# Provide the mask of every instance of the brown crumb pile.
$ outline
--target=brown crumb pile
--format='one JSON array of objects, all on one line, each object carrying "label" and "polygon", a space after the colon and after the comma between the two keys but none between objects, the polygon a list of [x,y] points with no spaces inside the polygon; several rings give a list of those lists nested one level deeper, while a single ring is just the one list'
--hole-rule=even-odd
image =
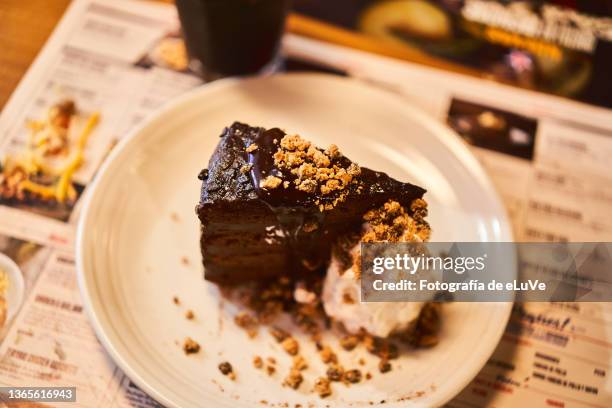
[{"label": "brown crumb pile", "polygon": [[[279,379],[286,388],[299,389],[306,380],[313,381],[313,387],[308,390],[324,398],[331,395],[333,386],[354,386],[372,378],[372,368],[383,375],[393,370],[392,363],[400,354],[398,346],[400,341],[416,347],[425,347],[435,344],[439,327],[439,304],[426,304],[420,316],[405,333],[386,339],[375,337],[363,332],[355,334],[346,333],[337,340],[337,344],[323,342],[322,335],[330,326],[330,322],[322,309],[321,298],[322,279],[316,279],[310,282],[298,281],[285,276],[275,280],[245,285],[235,289],[224,288],[225,294],[242,304],[245,310],[235,316],[235,323],[246,330],[253,327],[258,328],[262,325],[266,327],[270,336],[287,355],[279,358],[289,359],[289,369],[282,369],[273,356],[253,356],[252,365],[264,375]],[[319,371],[317,362],[306,360],[300,350],[308,345],[298,343],[298,337],[280,325],[284,324],[281,313],[286,313],[298,327],[299,332],[308,335],[318,350],[319,357],[326,367]],[[376,357],[376,362],[372,367],[360,356],[354,360],[355,364],[351,367],[335,352],[341,348],[347,352],[360,354],[365,351]],[[310,305],[296,302],[293,297],[296,287],[302,287],[316,294],[316,301]],[[394,211],[394,206],[390,206],[389,210]]]},{"label": "brown crumb pile", "polygon": [[390,200],[380,208],[368,211],[362,218],[369,223],[370,229],[362,237],[363,242],[387,241],[392,242],[414,242],[416,238],[424,242],[428,240],[430,235],[430,228],[424,218],[427,214],[427,203],[421,199],[416,199],[411,204],[410,211],[413,215],[409,215],[405,208],[400,205],[397,201]]},{"label": "brown crumb pile", "polygon": [[186,319],[191,320],[193,320],[195,317],[195,315],[193,311],[191,310],[187,310],[185,314]]},{"label": "brown crumb pile", "polygon": [[[329,210],[335,207],[338,203],[343,202],[348,194],[347,188],[350,184],[358,182],[358,177],[361,173],[361,169],[357,164],[346,161],[346,166],[342,165],[340,160],[343,156],[335,145],[331,145],[328,149],[324,150],[319,149],[310,142],[297,135],[286,135],[280,141],[278,150],[274,154],[274,162],[277,169],[289,171],[296,178],[293,182],[298,190],[311,194],[318,193],[329,199],[324,203],[319,200],[315,201],[319,206],[320,211]],[[280,183],[276,183],[276,188]]]},{"label": "brown crumb pile", "polygon": [[201,347],[200,346],[196,341],[189,337],[186,337],[183,343],[183,350],[187,355],[197,353],[199,352]]},{"label": "brown crumb pile", "polygon": [[[315,301],[311,304],[300,304],[294,300],[294,291],[297,283],[286,277],[282,277],[274,281],[256,282],[237,288],[224,288],[225,295],[236,301],[254,314],[260,324],[269,326],[275,322],[282,312],[288,313],[292,320],[302,331],[313,335],[322,329],[326,318],[320,300],[323,281],[319,279],[304,288],[314,294]],[[271,335],[280,343],[290,336],[286,331],[276,326],[271,326],[269,330]]]},{"label": "brown crumb pile", "polygon": [[422,199],[414,199],[411,204],[409,212],[398,201],[390,200],[380,207],[369,211],[362,218],[369,224],[367,229],[360,238],[350,237],[353,241],[346,240],[346,242],[340,241],[334,248],[334,254],[339,257],[345,268],[351,267],[357,280],[361,277],[361,257],[351,255],[351,249],[358,241],[365,242],[427,242],[431,233],[430,225],[424,219],[427,215],[427,202]]}]

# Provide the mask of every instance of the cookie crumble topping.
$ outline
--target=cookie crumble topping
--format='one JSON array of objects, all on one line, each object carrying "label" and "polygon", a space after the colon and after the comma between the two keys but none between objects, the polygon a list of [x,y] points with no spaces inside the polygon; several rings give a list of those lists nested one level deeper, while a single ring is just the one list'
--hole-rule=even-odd
[{"label": "cookie crumble topping", "polygon": [[260,181],[260,188],[262,188],[266,190],[274,189],[278,187],[282,183],[282,179],[278,177],[270,175]]},{"label": "cookie crumble topping", "polygon": [[321,211],[332,209],[339,203],[344,201],[348,193],[346,190],[349,185],[358,181],[358,177],[361,173],[360,167],[353,162],[343,167],[341,161],[342,155],[337,146],[332,145],[326,150],[319,149],[310,142],[297,135],[286,135],[280,141],[278,150],[273,155],[275,166],[281,170],[287,170],[296,177],[293,182],[298,190],[311,194],[319,192],[322,196],[327,196],[333,199],[330,203],[317,203]]}]

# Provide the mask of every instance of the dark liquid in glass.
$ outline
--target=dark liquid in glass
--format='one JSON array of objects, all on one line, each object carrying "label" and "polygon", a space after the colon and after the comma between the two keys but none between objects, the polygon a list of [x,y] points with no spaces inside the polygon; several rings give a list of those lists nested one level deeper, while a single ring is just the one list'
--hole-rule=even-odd
[{"label": "dark liquid in glass", "polygon": [[225,76],[259,73],[265,67],[274,64],[284,27],[284,22],[289,6],[290,0],[175,0],[190,57],[201,62],[203,75],[207,80]]}]

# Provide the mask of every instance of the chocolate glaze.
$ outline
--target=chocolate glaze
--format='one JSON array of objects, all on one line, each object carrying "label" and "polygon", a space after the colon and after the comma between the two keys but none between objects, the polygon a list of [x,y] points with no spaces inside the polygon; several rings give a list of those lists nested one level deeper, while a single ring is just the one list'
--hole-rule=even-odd
[{"label": "chocolate glaze", "polygon": [[274,162],[274,153],[278,150],[280,141],[285,136],[285,132],[277,128],[274,128],[260,133],[253,141],[258,147],[257,149],[248,154],[248,161],[251,165],[250,174],[254,187],[259,197],[273,207],[281,207],[289,205],[302,205],[306,206],[312,204],[312,195],[299,190],[295,188],[293,183],[287,188],[280,186],[276,189],[268,190],[260,188],[261,181],[270,175],[279,177],[284,180],[291,182],[297,178],[287,170],[283,171],[275,167]]},{"label": "chocolate glaze", "polygon": [[[270,209],[275,215],[283,233],[286,244],[292,252],[299,250],[298,246],[303,244],[303,240],[313,241],[318,240],[325,231],[320,227],[326,217],[314,203],[316,196],[297,189],[293,182],[296,178],[290,171],[278,169],[274,163],[274,154],[278,150],[280,141],[286,134],[278,128],[274,128],[259,132],[252,142],[259,147],[247,154],[247,161],[251,166],[249,174],[257,195]],[[260,187],[262,180],[269,176],[275,176],[290,182],[287,187],[281,185],[274,189],[265,189]],[[300,262],[306,262],[310,268],[315,269],[321,266],[317,254],[306,253]],[[305,224],[316,224],[317,229],[308,233],[302,233]]]}]

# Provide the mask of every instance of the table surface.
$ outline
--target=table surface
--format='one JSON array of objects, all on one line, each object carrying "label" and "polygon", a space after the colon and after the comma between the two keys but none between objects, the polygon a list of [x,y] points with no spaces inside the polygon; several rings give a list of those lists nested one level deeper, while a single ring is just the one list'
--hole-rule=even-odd
[{"label": "table surface", "polygon": [[[10,96],[57,24],[71,0],[0,0],[0,111],[4,107]],[[166,3],[173,0],[165,0]]]},{"label": "table surface", "polygon": [[0,41],[2,51],[0,55],[0,110],[2,109],[13,91],[44,44],[70,2],[69,0],[1,0],[0,5]]}]

